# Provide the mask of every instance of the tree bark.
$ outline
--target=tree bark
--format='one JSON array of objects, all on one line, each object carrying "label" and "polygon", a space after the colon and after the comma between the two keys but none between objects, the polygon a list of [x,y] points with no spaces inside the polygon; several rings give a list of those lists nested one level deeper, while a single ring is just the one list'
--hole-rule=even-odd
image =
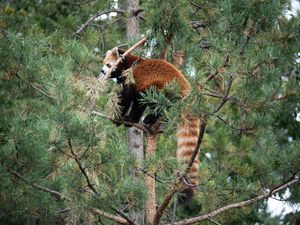
[{"label": "tree bark", "polygon": [[[128,149],[130,154],[134,154],[135,155],[137,160],[138,160],[139,168],[143,166],[144,155],[143,148],[143,131],[135,127],[131,127],[127,129],[128,145]],[[135,13],[138,8],[139,4],[139,0],[125,0],[126,9],[128,16],[126,23],[126,37],[128,41],[134,38],[138,38],[140,35],[139,28],[139,24],[138,17],[133,14]],[[129,217],[131,218],[139,224],[144,224],[144,213],[141,211],[137,211],[131,208],[129,210]],[[139,179],[137,172],[133,169],[131,169],[131,173],[137,178],[135,179]]]},{"label": "tree bark", "polygon": [[139,4],[139,0],[126,0],[125,2],[126,6],[127,14],[128,12],[128,17],[126,23],[126,36],[128,40],[130,40],[134,38],[136,38],[140,35],[139,30],[139,21],[137,15],[135,15],[138,9]]}]

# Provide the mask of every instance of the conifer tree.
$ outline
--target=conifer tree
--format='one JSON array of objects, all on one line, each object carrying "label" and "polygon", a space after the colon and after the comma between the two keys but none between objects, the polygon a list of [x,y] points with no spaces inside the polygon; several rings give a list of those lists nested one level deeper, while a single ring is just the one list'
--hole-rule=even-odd
[{"label": "conifer tree", "polygon": [[[122,126],[116,127],[111,121],[118,112],[116,96],[118,86],[110,82],[102,83],[97,80],[105,51],[121,44],[131,45],[135,42],[126,40],[126,23],[130,17],[122,1],[103,0],[77,1],[62,0],[56,1],[23,1],[11,0],[0,2],[0,108],[0,224],[142,224],[131,217],[129,210],[144,211],[148,197],[145,185],[142,180],[137,180],[130,171],[134,169],[143,175],[155,174],[156,188],[156,209],[153,224],[281,224],[282,220],[287,224],[299,224],[299,215],[291,213],[283,217],[272,217],[267,210],[267,199],[276,193],[275,198],[283,200],[283,195],[288,188],[291,195],[286,201],[290,203],[299,203],[299,181],[300,160],[299,123],[296,119],[299,112],[299,77],[300,27],[299,16],[285,18],[286,10],[290,8],[290,1],[230,0],[211,1],[197,0],[140,1],[140,5],[134,16],[140,20],[140,33],[147,35],[147,44],[132,52],[150,58],[163,58],[171,62],[176,61],[176,53],[184,51],[184,64],[180,67],[192,86],[192,93],[185,99],[175,101],[163,93],[150,89],[144,94],[141,103],[156,102],[156,112],[162,112],[163,132],[158,134],[157,150],[141,166],[134,155],[128,154],[126,128]],[[176,141],[175,134],[180,112],[191,111],[201,117],[201,130],[199,138],[200,168],[197,193],[189,204],[176,206],[175,201],[185,184],[184,174],[187,166],[175,157]],[[172,83],[167,89],[176,95],[177,85]],[[102,116],[96,116],[93,111],[100,112]]]}]

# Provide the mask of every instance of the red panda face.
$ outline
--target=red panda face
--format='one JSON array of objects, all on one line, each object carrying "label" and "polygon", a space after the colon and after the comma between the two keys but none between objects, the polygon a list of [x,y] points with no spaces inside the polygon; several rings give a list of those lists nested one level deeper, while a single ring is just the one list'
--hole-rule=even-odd
[{"label": "red panda face", "polygon": [[100,76],[105,76],[110,69],[117,60],[118,58],[118,49],[117,49],[113,48],[115,49],[109,50],[107,52],[105,58],[103,62],[103,66],[101,71]]}]

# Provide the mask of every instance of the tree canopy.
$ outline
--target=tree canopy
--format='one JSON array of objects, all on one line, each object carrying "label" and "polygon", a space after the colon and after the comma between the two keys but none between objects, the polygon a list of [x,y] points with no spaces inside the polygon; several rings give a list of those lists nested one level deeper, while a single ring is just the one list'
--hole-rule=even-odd
[{"label": "tree canopy", "polygon": [[[0,205],[0,224],[135,224],[128,216],[128,208],[134,208],[140,213],[145,213],[145,203],[148,197],[143,179],[137,179],[130,171],[135,169],[141,177],[148,174],[155,174],[156,184],[156,203],[159,210],[171,189],[174,195],[163,212],[160,224],[171,224],[174,219],[180,224],[298,224],[300,220],[299,212],[273,217],[267,209],[267,198],[276,192],[275,198],[292,205],[300,203],[300,190],[298,181],[300,166],[300,122],[297,118],[300,112],[299,59],[300,55],[300,16],[285,17],[286,13],[291,6],[288,0],[216,0],[212,1],[196,0],[140,0],[138,10],[128,11],[124,0],[59,0],[55,1],[31,0],[7,0],[0,3]],[[128,153],[125,125],[116,127],[110,119],[117,113],[116,90],[120,87],[109,81],[104,83],[97,80],[106,51],[116,46],[127,49],[139,39],[128,40],[125,34],[126,23],[130,17],[138,17],[141,34],[147,39],[147,43],[132,53],[147,58],[164,58],[168,61],[174,63],[178,54],[184,58],[180,68],[192,86],[192,93],[184,100],[172,101],[164,93],[151,89],[145,92],[143,102],[156,102],[156,110],[162,112],[163,133],[159,133],[156,151],[141,165],[133,154]],[[186,205],[176,206],[175,200],[180,193],[175,187],[179,179],[178,174],[185,171],[186,165],[175,158],[176,144],[176,128],[180,120],[180,112],[190,111],[202,118],[203,134],[200,149],[199,185],[193,201]],[[291,194],[287,199],[282,198],[288,187]],[[172,84],[167,88],[174,92],[177,84]],[[218,214],[207,214],[231,206]],[[95,116],[94,110],[101,112],[104,116]],[[200,221],[202,215],[207,217]]]}]

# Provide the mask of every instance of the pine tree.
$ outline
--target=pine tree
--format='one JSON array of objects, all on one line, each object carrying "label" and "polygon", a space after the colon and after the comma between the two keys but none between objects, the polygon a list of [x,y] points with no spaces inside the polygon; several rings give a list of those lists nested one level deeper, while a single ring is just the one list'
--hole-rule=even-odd
[{"label": "pine tree", "polygon": [[[295,119],[299,111],[299,44],[300,26],[299,17],[285,18],[285,12],[290,6],[289,1],[229,0],[212,1],[194,0],[140,1],[140,5],[134,14],[128,14],[123,1],[98,0],[94,1],[23,1],[11,0],[0,3],[0,86],[0,124],[0,224],[141,224],[131,218],[130,210],[145,211],[145,204],[149,198],[144,181],[136,178],[130,171],[135,170],[142,175],[155,174],[157,210],[153,224],[169,224],[175,220],[180,224],[281,224],[281,218],[271,216],[267,209],[266,199],[276,191],[276,197],[281,200],[286,189],[290,190],[291,196],[286,202],[299,203],[299,179],[300,161],[299,122]],[[163,133],[159,133],[155,154],[150,155],[142,166],[134,155],[128,154],[126,128],[122,126],[117,127],[111,122],[112,115],[117,114],[116,85],[110,82],[102,83],[97,80],[105,51],[121,44],[131,46],[135,41],[127,42],[125,26],[131,16],[140,21],[140,33],[147,35],[147,45],[136,49],[134,53],[148,58],[163,58],[175,64],[179,56],[185,55],[181,69],[191,83],[193,91],[186,99],[175,101],[163,93],[150,89],[144,95],[142,102],[155,102],[157,106],[154,110],[162,112]],[[175,132],[180,119],[180,112],[191,111],[201,117],[202,135],[199,140],[200,154],[200,167],[198,191],[192,202],[185,206],[176,206],[175,201],[184,184],[181,174],[186,170],[186,165],[175,158],[176,141]],[[296,213],[284,217],[285,224],[297,224],[299,217]],[[172,83],[167,89],[174,94],[179,87]],[[100,117],[93,114],[94,109],[104,115]]]}]

